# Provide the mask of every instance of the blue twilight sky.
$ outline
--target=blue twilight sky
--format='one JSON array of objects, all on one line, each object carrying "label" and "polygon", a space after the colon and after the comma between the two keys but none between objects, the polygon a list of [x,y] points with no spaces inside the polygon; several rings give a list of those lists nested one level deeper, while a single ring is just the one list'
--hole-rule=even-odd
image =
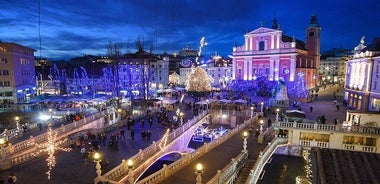
[{"label": "blue twilight sky", "polygon": [[[35,55],[53,59],[66,59],[87,54],[98,55],[105,55],[107,43],[123,43],[123,53],[136,51],[136,40],[140,39],[144,44],[145,50],[149,51],[153,47],[153,53],[161,53],[165,51],[169,53],[177,52],[187,45],[198,50],[200,38],[205,36],[208,45],[203,48],[203,55],[210,56],[216,52],[223,56],[231,55],[233,44],[242,45],[244,40],[243,35],[247,32],[259,28],[263,21],[265,27],[271,27],[275,15],[284,34],[304,41],[307,26],[313,13],[315,13],[322,28],[321,37],[321,52],[333,48],[345,48],[352,49],[359,43],[361,36],[366,36],[366,44],[370,44],[375,37],[380,37],[380,3],[376,0],[278,0],[0,0],[0,40],[4,42],[14,42],[36,49]],[[40,29],[42,51],[40,54],[39,27]]]}]

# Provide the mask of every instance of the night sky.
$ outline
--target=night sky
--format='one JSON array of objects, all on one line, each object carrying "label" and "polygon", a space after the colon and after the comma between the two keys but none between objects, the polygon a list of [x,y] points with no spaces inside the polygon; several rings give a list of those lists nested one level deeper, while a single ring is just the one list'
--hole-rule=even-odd
[{"label": "night sky", "polygon": [[[243,35],[247,32],[259,28],[263,21],[265,27],[271,27],[273,18],[276,17],[285,35],[292,36],[304,41],[306,29],[311,16],[315,13],[322,28],[321,39],[321,52],[333,48],[345,48],[352,49],[358,45],[361,37],[366,36],[366,46],[376,37],[380,37],[380,3],[376,0],[363,0],[359,1],[347,0],[224,0],[39,0],[0,0],[0,41],[5,42],[14,42],[36,49],[35,56],[53,59],[66,59],[87,54],[96,55],[105,55],[107,43],[123,43],[123,52],[136,52],[136,40],[140,39],[144,43],[144,47],[148,52],[152,47],[154,53],[177,52],[188,45],[198,51],[199,41],[204,35],[208,44],[203,50],[205,56],[212,56],[216,51],[219,55],[226,56],[231,54],[234,43],[241,46],[244,40]],[[39,27],[41,35],[42,51],[40,54]]]}]

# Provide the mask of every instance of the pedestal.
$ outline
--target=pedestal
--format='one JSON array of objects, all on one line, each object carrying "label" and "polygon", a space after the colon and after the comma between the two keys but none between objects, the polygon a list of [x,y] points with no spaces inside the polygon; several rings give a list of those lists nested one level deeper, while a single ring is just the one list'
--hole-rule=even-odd
[{"label": "pedestal", "polygon": [[261,133],[258,137],[257,142],[260,144],[262,144],[264,139],[264,135],[262,134]]},{"label": "pedestal", "polygon": [[7,158],[3,158],[1,159],[0,160],[0,170],[6,170],[11,168],[12,167],[11,160],[12,159]]}]

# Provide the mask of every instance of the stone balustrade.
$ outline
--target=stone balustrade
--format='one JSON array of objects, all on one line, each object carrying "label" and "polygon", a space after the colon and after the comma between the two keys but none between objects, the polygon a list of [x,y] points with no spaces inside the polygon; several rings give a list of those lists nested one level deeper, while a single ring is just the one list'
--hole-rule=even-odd
[{"label": "stone balustrade", "polygon": [[343,127],[340,125],[325,124],[309,123],[286,122],[285,122],[278,122],[274,123],[275,128],[295,129],[306,129],[311,130],[330,131],[345,132],[356,133],[367,134],[380,135],[380,128],[372,127],[363,127],[357,126],[347,127]]},{"label": "stone balustrade", "polygon": [[314,141],[306,140],[300,140],[299,145],[302,146],[318,147],[323,148],[329,148],[329,142]]},{"label": "stone balustrade", "polygon": [[343,144],[342,147],[343,145],[342,149],[345,150],[358,151],[365,152],[376,153],[376,151],[377,151],[375,146],[357,145],[359,144]]},{"label": "stone balustrade", "polygon": [[[138,165],[140,167],[135,168],[132,173],[141,173],[145,170],[141,170],[150,166],[155,160],[151,160],[158,152],[162,151],[160,145],[162,145],[161,141],[163,141],[162,139],[157,142],[154,142],[148,147],[143,150],[140,150],[137,154],[130,158],[134,163],[134,165]],[[208,113],[207,111],[202,112],[202,113],[190,120],[182,126],[178,128],[170,133],[165,141],[166,145],[170,144],[178,137],[185,132],[191,127],[202,119],[205,118]],[[112,183],[112,182],[116,182],[120,180],[128,175],[128,170],[125,169],[125,162],[124,164],[122,160],[122,163],[103,175],[102,178],[105,178],[105,180]],[[97,180],[96,177],[95,180]]]},{"label": "stone balustrade", "polygon": [[250,169],[250,173],[245,183],[246,184],[257,183],[263,168],[275,150],[280,146],[287,143],[288,139],[286,138],[274,138],[263,151],[259,156],[255,163],[255,164],[251,170]]},{"label": "stone balustrade", "polygon": [[235,181],[237,177],[237,175],[245,161],[248,159],[248,152],[242,151],[239,155],[231,160],[231,163],[230,163],[221,170],[218,170],[216,175],[210,180],[206,183],[208,184],[223,183],[233,183],[233,181]]},{"label": "stone balustrade", "polygon": [[[210,150],[211,150],[218,146],[246,127],[250,124],[251,120],[248,120],[243,123],[239,125],[235,128],[230,131],[225,135],[217,139],[216,139],[210,143],[206,143],[201,147],[191,153],[186,155],[180,159],[156,172],[145,178],[136,183],[140,184],[146,184],[157,183],[163,180],[167,177],[175,173],[187,165],[193,162],[197,159],[202,156]],[[224,177],[230,174],[225,174],[231,172],[230,170],[226,169],[226,173],[220,174]]]}]

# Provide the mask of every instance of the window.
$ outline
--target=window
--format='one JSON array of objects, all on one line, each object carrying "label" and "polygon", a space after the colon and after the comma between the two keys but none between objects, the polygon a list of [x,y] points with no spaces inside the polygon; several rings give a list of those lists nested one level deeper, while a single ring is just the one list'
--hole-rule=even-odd
[{"label": "window", "polygon": [[0,83],[0,87],[3,86],[3,82],[1,80]]},{"label": "window", "polygon": [[3,86],[10,86],[10,82],[8,81],[4,81],[3,84]]},{"label": "window", "polygon": [[314,36],[314,32],[309,32],[309,36],[312,37]]},{"label": "window", "polygon": [[265,45],[264,41],[260,41],[259,44],[259,48],[260,52],[262,50],[264,50],[265,46]]},{"label": "window", "polygon": [[7,70],[3,70],[3,75],[9,75],[9,71]]},{"label": "window", "polygon": [[1,63],[5,63],[3,64],[7,63],[7,58],[1,58]]}]

